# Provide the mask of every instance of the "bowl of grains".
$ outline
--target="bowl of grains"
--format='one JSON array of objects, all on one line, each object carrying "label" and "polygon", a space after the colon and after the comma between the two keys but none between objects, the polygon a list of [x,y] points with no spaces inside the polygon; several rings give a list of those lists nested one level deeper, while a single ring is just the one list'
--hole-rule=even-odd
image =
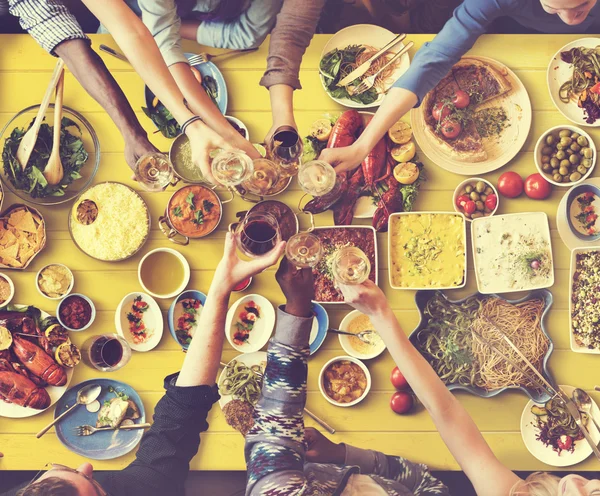
[{"label": "bowl of grains", "polygon": [[121,261],[129,258],[136,254],[145,243],[149,235],[151,222],[149,210],[144,200],[138,193],[128,186],[115,182],[104,182],[87,189],[77,200],[70,211],[68,225],[71,236],[77,247],[89,256],[102,261]]},{"label": "bowl of grains", "polygon": [[10,303],[14,296],[15,290],[13,282],[10,277],[3,273],[0,273],[0,308],[4,307]]}]

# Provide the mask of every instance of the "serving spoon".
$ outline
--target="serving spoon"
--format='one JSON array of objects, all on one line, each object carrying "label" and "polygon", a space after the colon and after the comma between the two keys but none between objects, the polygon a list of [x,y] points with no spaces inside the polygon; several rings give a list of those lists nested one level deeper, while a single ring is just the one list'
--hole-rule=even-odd
[{"label": "serving spoon", "polygon": [[38,433],[37,432],[36,438],[41,438],[47,431],[75,408],[80,405],[88,405],[98,398],[102,390],[101,385],[91,384],[80,389],[77,394],[77,402],[69,408]]},{"label": "serving spoon", "polygon": [[45,168],[43,174],[49,184],[53,186],[59,184],[64,175],[64,170],[60,156],[60,143],[62,123],[62,115],[64,80],[64,70],[58,80],[56,88],[56,92],[54,108],[53,148]]},{"label": "serving spoon", "polygon": [[596,420],[593,414],[592,409],[593,406],[591,397],[583,390],[577,387],[572,394],[572,398],[579,410],[587,414],[591,418],[595,425],[600,432],[600,426]]},{"label": "serving spoon", "polygon": [[358,333],[353,333],[336,329],[328,329],[328,332],[332,332],[338,334],[352,336],[356,337],[362,341],[368,344],[373,344],[372,337],[377,332],[373,330],[365,330]]}]

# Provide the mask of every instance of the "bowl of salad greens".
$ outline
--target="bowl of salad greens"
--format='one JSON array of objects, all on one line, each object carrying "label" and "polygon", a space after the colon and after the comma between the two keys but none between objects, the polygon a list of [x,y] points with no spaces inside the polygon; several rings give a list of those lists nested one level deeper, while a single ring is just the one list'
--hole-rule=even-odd
[{"label": "bowl of salad greens", "polygon": [[43,174],[52,150],[53,134],[53,120],[54,106],[51,104],[46,112],[43,124],[41,125],[35,147],[24,170],[15,157],[21,141],[27,131],[32,125],[40,105],[30,106],[17,113],[4,127],[0,133],[0,143],[2,143],[2,164],[0,178],[10,191],[24,201],[40,205],[53,205],[71,201],[90,185],[98,170],[100,159],[100,147],[98,138],[90,123],[79,113],[65,106],[63,110],[60,144],[60,156],[64,171],[64,176],[60,183],[53,186],[48,184]]}]

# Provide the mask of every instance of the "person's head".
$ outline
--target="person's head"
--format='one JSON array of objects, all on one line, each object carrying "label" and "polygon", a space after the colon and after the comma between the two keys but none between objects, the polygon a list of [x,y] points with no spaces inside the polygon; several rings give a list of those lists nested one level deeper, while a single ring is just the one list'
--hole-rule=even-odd
[{"label": "person's head", "polygon": [[561,479],[551,474],[541,472],[537,472],[530,475],[527,479],[516,484],[511,491],[510,496],[600,496],[600,480],[589,480],[577,475],[573,474],[566,476]]},{"label": "person's head", "polygon": [[84,463],[75,470],[66,466],[51,464],[49,470],[45,471],[40,477],[18,492],[16,496],[108,496],[107,492],[93,478],[93,469],[92,465],[88,463]]},{"label": "person's head", "polygon": [[590,11],[596,4],[598,0],[540,0],[543,8],[548,13],[558,15],[565,24],[572,25],[577,25],[584,21],[587,17]]}]

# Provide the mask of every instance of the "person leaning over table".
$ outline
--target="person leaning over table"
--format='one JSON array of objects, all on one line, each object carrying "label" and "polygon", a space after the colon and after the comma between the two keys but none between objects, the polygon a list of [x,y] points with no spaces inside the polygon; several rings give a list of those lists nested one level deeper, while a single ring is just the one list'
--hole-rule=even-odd
[{"label": "person leaning over table", "polygon": [[200,443],[200,433],[208,429],[207,416],[212,406],[220,398],[215,382],[220,364],[224,335],[225,320],[231,291],[239,282],[264,270],[275,263],[282,254],[285,243],[281,243],[267,255],[248,262],[239,259],[233,234],[227,233],[225,242],[224,255],[216,270],[201,314],[196,332],[187,352],[180,372],[166,377],[164,383],[166,393],[156,406],[153,425],[143,436],[134,461],[121,472],[93,474],[91,463],[84,463],[77,470],[61,466],[50,467],[41,477],[17,492],[17,496],[184,496],[184,483],[189,471],[189,463],[196,454]]},{"label": "person leaning over table", "polygon": [[125,159],[133,170],[138,159],[147,153],[157,151],[148,139],[125,95],[99,56],[91,47],[90,41],[73,15],[60,0],[0,0],[0,11],[9,11],[13,16],[18,17],[22,28],[28,32],[47,52],[63,59],[67,66],[87,92],[103,107],[120,131],[125,143]]},{"label": "person leaning over table", "polygon": [[452,67],[474,44],[480,35],[484,34],[489,25],[498,18],[508,16],[526,28],[544,33],[569,34],[592,32],[600,32],[600,4],[595,0],[465,0],[454,11],[453,16],[433,40],[424,44],[415,56],[409,69],[395,82],[369,125],[356,141],[349,147],[326,149],[321,153],[320,158],[330,163],[340,172],[354,169],[362,162],[373,147],[384,136],[388,129],[413,107],[420,105],[425,95],[439,83]]},{"label": "person leaning over table", "polygon": [[277,280],[287,300],[285,305],[278,310],[275,333],[269,344],[267,362],[261,395],[254,413],[254,425],[246,438],[247,481],[246,496],[275,494],[279,495],[362,496],[390,495],[417,496],[449,495],[448,489],[438,480],[432,476],[424,465],[411,462],[401,457],[387,456],[382,453],[342,444],[324,452],[322,448],[328,441],[314,429],[304,429],[303,412],[306,400],[307,362],[310,353],[309,342],[313,316],[311,301],[314,295],[312,269],[297,269],[284,258],[276,274]]}]

